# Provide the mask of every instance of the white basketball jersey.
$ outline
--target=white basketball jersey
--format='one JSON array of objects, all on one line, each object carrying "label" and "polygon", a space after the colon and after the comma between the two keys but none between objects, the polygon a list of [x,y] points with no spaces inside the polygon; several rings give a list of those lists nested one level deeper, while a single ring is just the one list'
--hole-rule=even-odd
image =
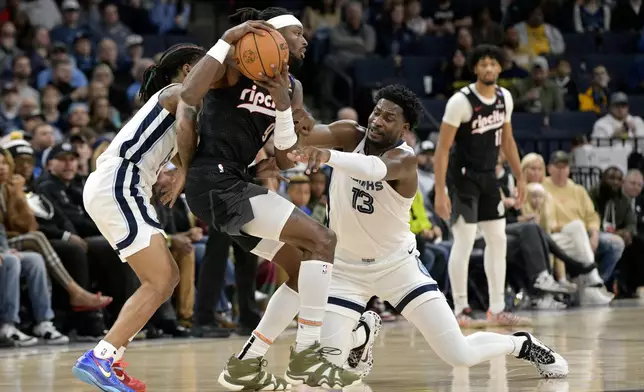
[{"label": "white basketball jersey", "polygon": [[[385,181],[363,181],[354,179],[340,170],[333,170],[330,181],[329,198],[327,206],[328,210],[329,226],[337,235],[336,255],[340,255],[344,259],[369,262],[385,258],[404,249],[415,249],[416,240],[414,234],[409,230],[410,211],[413,199],[402,196]],[[365,136],[353,152],[364,154]],[[402,142],[396,147],[413,153],[413,148]]]},{"label": "white basketball jersey", "polygon": [[111,158],[119,158],[128,160],[135,164],[140,171],[144,182],[151,187],[156,181],[161,168],[166,165],[177,152],[176,139],[176,133],[174,129],[175,116],[159,104],[159,96],[161,92],[173,85],[169,85],[152,96],[136,114],[120,130],[107,149],[97,160],[97,166]]}]

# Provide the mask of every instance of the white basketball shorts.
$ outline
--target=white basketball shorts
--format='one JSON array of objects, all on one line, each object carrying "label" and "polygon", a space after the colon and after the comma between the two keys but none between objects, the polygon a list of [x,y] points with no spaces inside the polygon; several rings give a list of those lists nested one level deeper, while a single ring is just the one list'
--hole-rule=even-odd
[{"label": "white basketball shorts", "polygon": [[118,158],[114,158],[102,162],[94,173],[90,174],[84,188],[83,197],[85,209],[93,220],[102,234],[117,252],[124,262],[130,256],[149,246],[152,235],[159,233],[165,234],[158,220],[156,212],[150,201],[153,189],[142,182],[139,168],[131,162]]}]

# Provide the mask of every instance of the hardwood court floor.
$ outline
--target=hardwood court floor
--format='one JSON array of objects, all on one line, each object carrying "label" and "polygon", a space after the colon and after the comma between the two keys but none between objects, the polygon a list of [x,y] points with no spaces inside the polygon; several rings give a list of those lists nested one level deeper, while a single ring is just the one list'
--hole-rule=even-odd
[{"label": "hardwood court floor", "polygon": [[[506,356],[468,369],[453,369],[442,362],[427,345],[421,335],[406,321],[385,325],[376,343],[374,368],[365,385],[351,391],[402,392],[422,391],[483,392],[529,391],[536,392],[630,391],[644,391],[644,301],[626,301],[607,308],[534,314],[535,324],[531,331],[569,360],[570,374],[566,381],[541,381],[531,364]],[[243,337],[220,340],[178,340],[135,343],[125,356],[132,365],[128,370],[148,383],[148,391],[224,391],[216,382],[218,375],[229,355],[238,350],[243,342]],[[0,392],[68,392],[93,391],[90,387],[73,379],[70,369],[75,360],[88,345],[78,345],[67,348],[41,348],[18,350],[0,350]],[[293,338],[293,331],[277,341],[267,357],[270,371],[283,372]],[[300,387],[294,391],[303,392],[313,389]]]}]

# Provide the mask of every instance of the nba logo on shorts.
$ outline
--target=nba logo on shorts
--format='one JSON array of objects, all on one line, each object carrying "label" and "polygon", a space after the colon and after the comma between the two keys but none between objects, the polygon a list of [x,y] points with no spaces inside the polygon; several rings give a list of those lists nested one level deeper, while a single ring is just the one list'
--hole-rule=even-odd
[{"label": "nba logo on shorts", "polygon": [[221,174],[222,172],[223,174],[224,170],[223,165],[222,164],[218,164],[218,168]]},{"label": "nba logo on shorts", "polygon": [[326,264],[322,266],[322,273],[325,274],[327,273],[328,269],[327,265]]}]

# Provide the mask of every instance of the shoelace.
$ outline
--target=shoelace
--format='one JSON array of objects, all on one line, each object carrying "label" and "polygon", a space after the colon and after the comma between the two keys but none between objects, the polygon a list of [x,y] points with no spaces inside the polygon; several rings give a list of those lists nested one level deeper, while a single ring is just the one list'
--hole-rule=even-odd
[{"label": "shoelace", "polygon": [[336,365],[330,362],[325,356],[326,355],[339,355],[343,352],[340,349],[331,347],[322,347],[317,350],[318,358],[329,366],[331,366],[332,369],[344,371],[343,367],[341,366]]}]

